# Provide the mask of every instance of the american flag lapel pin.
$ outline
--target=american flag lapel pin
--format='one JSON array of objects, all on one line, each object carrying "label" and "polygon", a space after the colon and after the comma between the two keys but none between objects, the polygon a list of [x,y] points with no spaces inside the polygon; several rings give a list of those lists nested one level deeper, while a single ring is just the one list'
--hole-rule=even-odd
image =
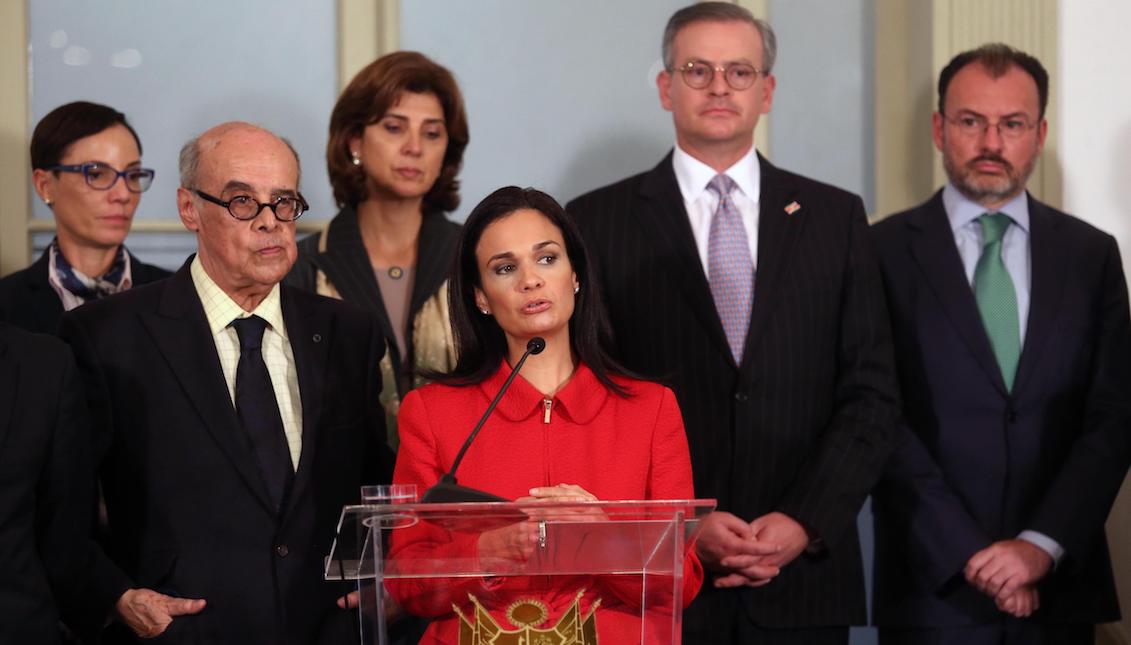
[{"label": "american flag lapel pin", "polygon": [[792,215],[801,209],[800,205],[797,201],[793,201],[784,207],[784,212],[785,211],[787,215]]}]

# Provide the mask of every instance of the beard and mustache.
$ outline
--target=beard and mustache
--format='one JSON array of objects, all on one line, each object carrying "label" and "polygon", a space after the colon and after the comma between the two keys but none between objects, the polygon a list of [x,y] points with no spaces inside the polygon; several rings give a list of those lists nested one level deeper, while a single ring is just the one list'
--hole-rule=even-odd
[{"label": "beard and mustache", "polygon": [[[1011,163],[1001,156],[993,153],[985,152],[960,165],[949,155],[943,154],[943,162],[945,171],[951,183],[964,195],[971,200],[984,205],[1001,203],[1019,194],[1024,187],[1034,168],[1037,155],[1033,154],[1019,170]],[[980,162],[995,162],[1003,168],[1004,175],[984,175],[974,167]]]}]

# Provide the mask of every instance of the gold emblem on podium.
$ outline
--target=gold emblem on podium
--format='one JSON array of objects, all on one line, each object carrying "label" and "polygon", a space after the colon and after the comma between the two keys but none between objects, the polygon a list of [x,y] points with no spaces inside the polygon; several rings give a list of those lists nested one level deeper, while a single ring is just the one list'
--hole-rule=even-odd
[{"label": "gold emblem on podium", "polygon": [[539,629],[550,618],[546,604],[535,599],[524,598],[511,603],[506,610],[507,619],[516,629],[504,629],[473,594],[467,594],[474,607],[474,618],[467,618],[454,603],[453,608],[460,620],[460,645],[598,645],[595,613],[601,602],[598,598],[583,617],[580,602],[586,589],[580,589],[573,602],[553,626]]}]

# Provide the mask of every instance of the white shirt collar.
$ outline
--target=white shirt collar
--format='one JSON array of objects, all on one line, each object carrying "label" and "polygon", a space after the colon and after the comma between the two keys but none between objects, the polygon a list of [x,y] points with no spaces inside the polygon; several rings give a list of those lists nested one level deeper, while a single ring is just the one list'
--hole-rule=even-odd
[{"label": "white shirt collar", "polygon": [[[949,182],[944,187],[942,197],[944,206],[952,231],[956,232],[961,228],[969,224],[985,213],[989,212],[987,208],[971,200],[964,195]],[[1029,226],[1028,193],[1024,191],[995,211],[1008,215],[1014,223],[1028,234]]]},{"label": "white shirt collar", "polygon": [[244,311],[205,271],[198,255],[193,259],[190,269],[192,279],[203,306],[212,335],[220,334],[233,320],[254,315],[264,319],[276,333],[286,339],[287,335],[281,309],[280,285],[276,283],[261,303],[251,312]]},{"label": "white shirt collar", "polygon": [[[672,160],[674,172],[684,201],[691,202],[698,200],[711,180],[719,173],[679,147],[678,142],[674,148]],[[734,164],[721,173],[731,178],[746,197],[756,204],[759,200],[760,192],[760,166],[755,147],[751,146],[750,150]]]}]

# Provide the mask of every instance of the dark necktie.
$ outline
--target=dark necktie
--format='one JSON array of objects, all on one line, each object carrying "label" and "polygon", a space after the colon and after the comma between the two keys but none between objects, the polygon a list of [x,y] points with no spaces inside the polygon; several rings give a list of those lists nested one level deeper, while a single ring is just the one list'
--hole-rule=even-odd
[{"label": "dark necktie", "polygon": [[278,405],[267,368],[263,358],[261,345],[267,322],[256,315],[231,321],[238,335],[241,351],[236,373],[235,401],[237,414],[249,438],[270,497],[277,511],[282,507],[285,495],[294,473],[291,457]]}]

